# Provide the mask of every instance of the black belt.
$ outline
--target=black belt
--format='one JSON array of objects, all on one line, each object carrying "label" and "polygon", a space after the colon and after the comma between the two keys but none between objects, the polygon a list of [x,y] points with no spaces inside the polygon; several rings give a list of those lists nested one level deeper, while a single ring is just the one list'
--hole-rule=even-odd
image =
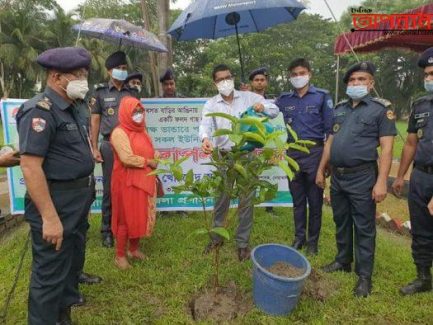
[{"label": "black belt", "polygon": [[425,173],[432,174],[433,174],[433,165],[422,165],[414,164],[414,168],[419,170]]},{"label": "black belt", "polygon": [[377,168],[377,163],[375,162],[368,162],[370,163],[366,163],[353,167],[333,167],[333,171],[339,174],[348,174],[360,172],[368,169],[373,167]]},{"label": "black belt", "polygon": [[48,180],[47,182],[50,189],[53,190],[67,190],[85,188],[90,187],[93,183],[94,185],[94,179],[93,174],[89,176],[73,180],[65,181]]}]

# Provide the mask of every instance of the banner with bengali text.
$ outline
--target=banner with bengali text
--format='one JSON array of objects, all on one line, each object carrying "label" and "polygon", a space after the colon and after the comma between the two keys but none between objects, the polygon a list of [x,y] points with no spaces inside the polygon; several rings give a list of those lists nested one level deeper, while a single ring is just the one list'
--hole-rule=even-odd
[{"label": "banner with bengali text", "polygon": [[[207,99],[189,99],[183,98],[167,99],[160,98],[156,99],[141,99],[146,111],[146,122],[149,133],[153,139],[155,148],[161,153],[162,158],[175,160],[184,157],[190,157],[182,166],[185,174],[191,168],[194,172],[194,177],[198,179],[211,172],[210,167],[201,165],[208,161],[208,156],[201,151],[201,142],[198,136],[202,108]],[[175,194],[171,188],[178,184],[170,174],[160,175],[165,191],[165,196],[158,199],[158,211],[195,210],[201,210],[201,205],[196,198],[192,198],[187,194]],[[15,116],[19,107],[26,100],[20,99],[8,99],[0,102],[4,137],[4,144],[9,144],[18,149],[18,137],[16,127]],[[7,168],[8,183],[10,196],[11,214],[24,213],[24,197],[26,189],[20,167]],[[265,202],[260,206],[292,206],[292,200],[288,187],[287,176],[278,168],[274,168],[265,173],[262,177],[274,183],[278,183],[279,189],[277,197],[272,202]],[[95,169],[96,189],[96,199],[92,207],[92,213],[100,213],[102,198],[102,172],[100,164],[97,164]],[[284,122],[281,114],[271,121],[277,129],[285,131]],[[213,206],[213,198],[208,198],[208,207]]]}]

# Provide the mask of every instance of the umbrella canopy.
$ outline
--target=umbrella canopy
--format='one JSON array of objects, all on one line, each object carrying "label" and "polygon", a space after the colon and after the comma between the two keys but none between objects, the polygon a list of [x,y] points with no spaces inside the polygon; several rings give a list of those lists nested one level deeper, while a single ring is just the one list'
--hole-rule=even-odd
[{"label": "umbrella canopy", "polygon": [[[236,33],[235,22],[233,19],[237,20],[238,33],[244,33],[259,32],[275,25],[292,21],[296,19],[305,6],[297,0],[200,0],[194,2],[185,9],[179,16],[167,32],[177,40],[193,40],[201,38],[210,39],[215,39],[232,35]],[[229,15],[233,13],[236,13],[233,18]]]},{"label": "umbrella canopy", "polygon": [[124,20],[98,18],[92,18],[84,21],[83,23],[74,25],[72,29],[90,37],[104,40],[117,45],[127,45],[146,49],[158,52],[168,52],[167,48],[159,40],[156,35]]},{"label": "umbrella canopy", "polygon": [[239,56],[241,68],[242,80],[244,80],[244,71],[241,51],[239,39],[239,34],[246,33],[259,32],[278,24],[290,22],[296,19],[305,6],[297,0],[196,0],[183,11],[175,21],[168,31],[174,39],[183,41],[199,39],[215,39],[231,35],[236,34],[239,52]]},{"label": "umbrella canopy", "polygon": [[[334,48],[334,53],[337,55],[343,55],[351,52],[350,45],[357,52],[370,52],[379,50],[385,48],[406,48],[417,52],[421,52],[433,45],[433,29],[426,33],[413,34],[418,29],[413,29],[409,31],[397,30],[399,31],[392,31],[389,26],[389,21],[384,21],[379,24],[375,30],[356,30],[353,32],[344,33],[337,37]],[[411,10],[405,11],[404,14],[433,14],[433,4],[429,4]]]}]

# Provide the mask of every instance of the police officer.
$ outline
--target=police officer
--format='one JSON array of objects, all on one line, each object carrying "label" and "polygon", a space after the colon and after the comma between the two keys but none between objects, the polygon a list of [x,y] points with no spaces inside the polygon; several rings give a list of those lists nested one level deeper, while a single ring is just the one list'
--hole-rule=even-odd
[{"label": "police officer", "polygon": [[[289,184],[290,190],[293,200],[294,210],[295,238],[292,246],[299,250],[306,244],[308,254],[317,254],[319,237],[321,227],[323,196],[323,189],[317,186],[315,182],[317,171],[323,151],[324,142],[332,129],[333,105],[329,92],[323,89],[317,88],[310,84],[312,74],[309,62],[303,58],[299,58],[292,61],[288,67],[289,79],[295,91],[283,93],[277,98],[276,103],[284,117],[285,123],[290,125],[297,134],[300,139],[310,140],[316,142],[308,154],[296,151],[287,153],[299,164],[300,170]],[[307,237],[307,202],[309,207],[308,230]],[[293,138],[289,135],[288,142],[294,142]]]},{"label": "police officer", "polygon": [[[110,82],[97,85],[91,102],[92,115],[91,118],[91,129],[92,144],[95,160],[102,163],[103,181],[102,220],[102,225],[101,229],[103,246],[108,247],[113,247],[113,238],[111,230],[111,174],[113,166],[113,153],[111,145],[109,141],[111,133],[114,128],[118,123],[118,115],[119,105],[122,98],[131,94],[125,82],[128,75],[126,54],[120,50],[112,54],[106,59],[105,66],[110,77]],[[98,145],[99,133],[103,138],[99,149]]]},{"label": "police officer", "polygon": [[412,256],[417,269],[417,279],[400,289],[401,294],[408,295],[432,290],[432,281],[431,270],[433,258],[433,46],[420,55],[418,66],[424,70],[424,86],[428,94],[416,100],[413,104],[408,126],[408,135],[402,153],[398,174],[392,186],[395,194],[400,195],[404,184],[404,176],[413,160],[414,168],[411,175],[408,202],[410,214],[412,241]]},{"label": "police officer", "polygon": [[[349,68],[343,79],[347,86],[346,93],[350,98],[337,104],[334,113],[334,121],[332,133],[326,142],[324,151],[317,174],[316,182],[320,187],[325,188],[325,168],[329,161],[332,166],[331,191],[331,201],[336,229],[337,256],[333,262],[323,268],[325,272],[343,271],[350,272],[353,259],[353,249],[355,252],[355,271],[359,278],[354,290],[354,295],[358,297],[367,297],[371,292],[372,284],[371,280],[374,261],[376,230],[375,222],[376,204],[384,200],[387,193],[387,180],[392,160],[392,150],[394,138],[396,134],[395,119],[390,103],[386,100],[372,97],[369,93],[373,89],[375,68],[371,62],[362,62]],[[377,162],[378,157],[377,148],[380,144],[381,153],[378,169]]]},{"label": "police officer", "polygon": [[162,90],[163,94],[162,93],[162,98],[183,98],[184,96],[177,94],[175,77],[173,72],[171,69],[167,69],[160,77],[160,82],[162,86]]},{"label": "police officer", "polygon": [[44,92],[32,98],[21,106],[16,116],[19,138],[22,170],[27,189],[25,200],[25,218],[29,222],[31,230],[33,260],[28,303],[28,324],[71,324],[70,307],[79,301],[78,276],[84,264],[85,237],[88,226],[87,215],[94,190],[94,183],[92,175],[94,164],[88,133],[79,112],[86,104],[83,100],[88,90],[87,81],[91,57],[85,49],[68,47],[46,50],[37,58],[37,62],[47,70],[47,86]]},{"label": "police officer", "polygon": [[129,89],[132,95],[133,95],[140,100],[140,96],[142,88],[143,77],[142,73],[138,72],[134,72],[129,74],[125,81],[125,83]]}]

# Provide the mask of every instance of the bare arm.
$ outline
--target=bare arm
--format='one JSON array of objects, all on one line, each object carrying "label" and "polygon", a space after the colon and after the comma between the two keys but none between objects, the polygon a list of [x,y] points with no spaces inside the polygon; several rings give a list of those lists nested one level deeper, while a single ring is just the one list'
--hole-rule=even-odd
[{"label": "bare arm", "polygon": [[379,164],[378,177],[372,193],[372,198],[378,203],[384,200],[387,194],[387,180],[391,166],[392,162],[392,152],[393,148],[394,136],[384,136],[380,137],[380,141],[381,153],[379,160]]},{"label": "bare arm", "polygon": [[393,192],[396,196],[400,196],[404,185],[404,177],[408,169],[414,158],[417,146],[418,141],[417,137],[415,133],[408,133],[408,135],[402,151],[400,164],[397,176],[392,186]]},{"label": "bare arm", "polygon": [[98,162],[102,162],[103,160],[100,152],[98,143],[100,126],[101,116],[100,114],[91,114],[91,142],[93,150],[94,159]]},{"label": "bare arm", "polygon": [[20,160],[19,155],[17,151],[12,151],[14,152],[9,152],[1,156],[0,157],[0,167],[11,167],[16,166],[20,164]]},{"label": "bare arm", "polygon": [[54,244],[56,246],[56,250],[60,250],[63,239],[63,227],[50,195],[46,178],[42,166],[44,159],[45,158],[36,156],[23,154],[21,157],[21,167],[28,192],[31,198],[42,217],[43,229],[43,239],[50,243]]},{"label": "bare arm", "polygon": [[326,179],[325,174],[326,168],[329,163],[330,159],[330,151],[333,140],[334,135],[330,135],[325,143],[323,152],[321,160],[318,169],[316,177],[316,184],[320,187],[324,189],[326,185]]}]

